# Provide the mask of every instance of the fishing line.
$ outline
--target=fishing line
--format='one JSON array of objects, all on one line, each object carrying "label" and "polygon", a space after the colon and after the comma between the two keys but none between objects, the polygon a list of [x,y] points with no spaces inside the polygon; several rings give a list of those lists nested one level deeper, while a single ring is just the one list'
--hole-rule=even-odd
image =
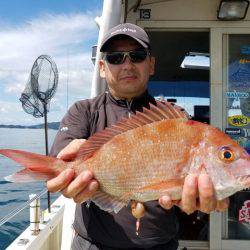
[{"label": "fishing line", "polygon": [[39,198],[46,193],[47,193],[47,189],[42,190],[39,194],[38,194],[31,199],[29,200],[25,203],[18,207],[12,211],[7,215],[0,220],[0,226],[1,226],[15,216],[23,210],[32,202],[36,199]]}]

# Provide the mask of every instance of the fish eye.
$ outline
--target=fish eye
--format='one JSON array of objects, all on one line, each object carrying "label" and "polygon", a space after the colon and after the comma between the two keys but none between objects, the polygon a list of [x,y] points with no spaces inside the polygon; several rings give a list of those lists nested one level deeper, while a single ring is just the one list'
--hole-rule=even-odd
[{"label": "fish eye", "polygon": [[229,148],[225,147],[221,149],[220,148],[220,152],[219,155],[220,159],[226,162],[231,162],[235,160],[235,156],[234,152]]}]

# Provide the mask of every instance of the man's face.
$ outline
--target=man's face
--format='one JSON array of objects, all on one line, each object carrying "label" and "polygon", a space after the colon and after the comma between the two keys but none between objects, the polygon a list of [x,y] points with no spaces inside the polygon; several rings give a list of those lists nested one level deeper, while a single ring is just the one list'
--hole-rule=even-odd
[{"label": "man's face", "polygon": [[[128,99],[138,96],[143,93],[146,89],[149,76],[154,74],[154,69],[155,61],[154,57],[147,56],[145,60],[138,63],[133,63],[126,55],[125,61],[121,64],[111,64],[104,60],[100,60],[99,64],[100,68],[100,77],[106,78],[111,94],[115,97],[123,99],[125,98]],[[115,40],[110,42],[109,51],[131,51],[142,48],[135,40],[131,39],[124,39],[122,40]]]}]

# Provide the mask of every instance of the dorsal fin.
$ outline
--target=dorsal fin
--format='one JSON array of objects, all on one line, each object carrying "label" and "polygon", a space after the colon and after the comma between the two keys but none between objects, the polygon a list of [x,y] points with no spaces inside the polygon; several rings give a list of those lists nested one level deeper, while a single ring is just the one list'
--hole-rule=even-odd
[{"label": "dorsal fin", "polygon": [[158,121],[166,119],[174,119],[179,118],[188,119],[188,114],[184,110],[177,106],[173,104],[168,102],[164,102],[156,101],[157,106],[150,103],[150,109],[144,108],[142,112],[137,111],[136,113],[131,115],[130,118],[123,118],[119,121],[113,125],[101,131],[96,133],[87,140],[79,150],[77,154],[76,158],[85,160],[93,156],[94,153],[115,136],[119,134],[123,133],[129,130],[133,129]]}]

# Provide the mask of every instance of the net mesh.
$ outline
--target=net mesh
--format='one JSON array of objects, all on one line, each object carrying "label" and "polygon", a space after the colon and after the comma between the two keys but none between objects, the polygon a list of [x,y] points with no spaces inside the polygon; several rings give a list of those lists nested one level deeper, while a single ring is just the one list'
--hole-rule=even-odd
[{"label": "net mesh", "polygon": [[44,116],[44,113],[49,111],[49,106],[51,98],[53,97],[56,91],[58,83],[58,72],[57,67],[53,60],[52,60],[50,56],[46,55],[42,55],[37,58],[32,67],[28,82],[27,83],[24,90],[21,95],[20,101],[22,102],[22,106],[25,112],[32,115],[37,118]]}]

